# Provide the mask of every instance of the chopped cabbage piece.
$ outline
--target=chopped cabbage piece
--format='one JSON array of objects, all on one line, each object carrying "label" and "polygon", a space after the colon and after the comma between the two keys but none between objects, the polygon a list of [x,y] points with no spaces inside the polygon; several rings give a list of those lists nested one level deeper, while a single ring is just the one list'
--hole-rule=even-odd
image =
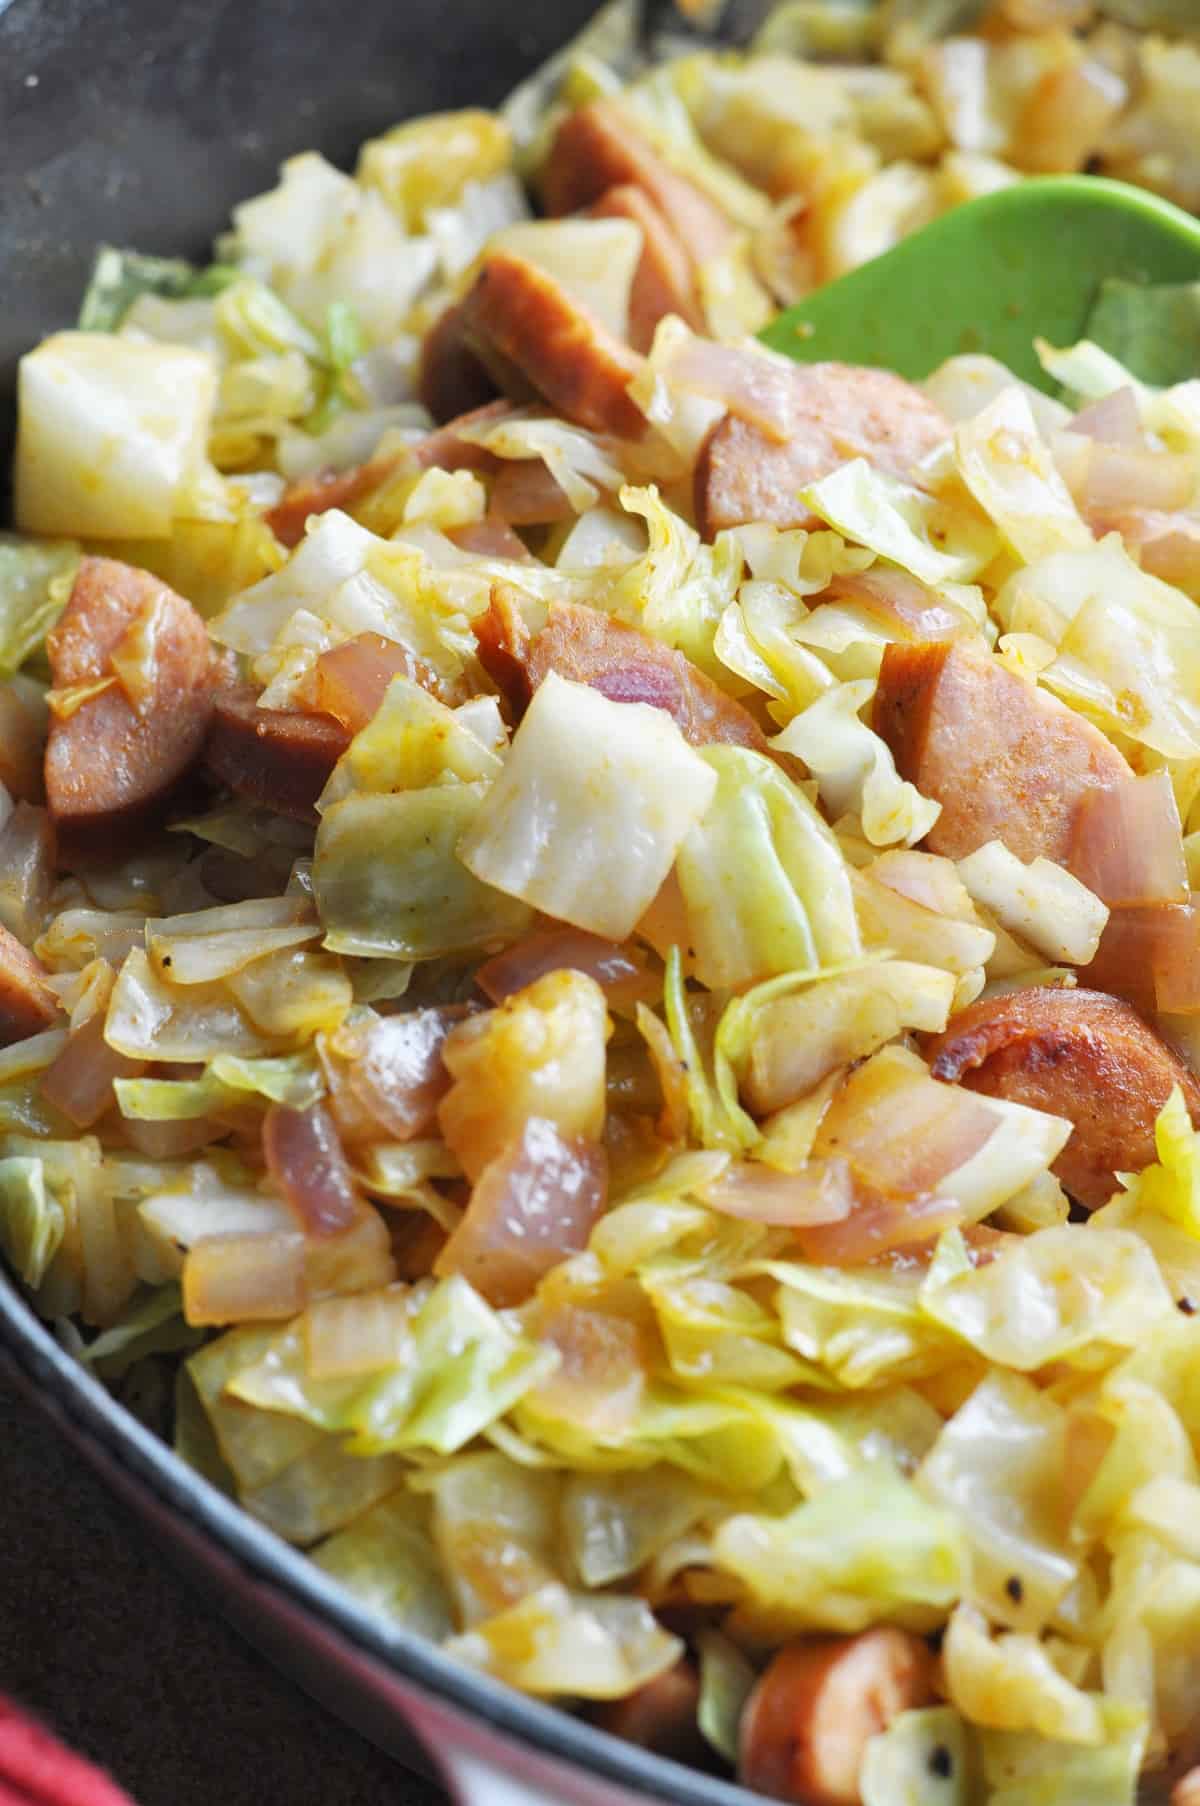
[{"label": "chopped cabbage piece", "polygon": [[[931,497],[857,458],[800,492],[804,501],[814,512],[847,537],[927,583],[973,582],[991,561],[999,546],[991,526],[977,515]],[[945,544],[954,544],[954,553],[943,549]]]},{"label": "chopped cabbage piece", "polygon": [[733,1641],[714,1628],[699,1631],[697,1642],[700,1666],[700,1695],[697,1714],[699,1728],[708,1743],[731,1764],[737,1764],[739,1752],[739,1730],[742,1711],[757,1678],[755,1671]]},{"label": "chopped cabbage piece", "polygon": [[1034,1371],[1052,1361],[1085,1359],[1099,1349],[1133,1348],[1157,1323],[1174,1312],[1174,1301],[1149,1250],[1141,1240],[1124,1229],[1098,1229],[1080,1237],[1069,1224],[1041,1230],[1000,1251],[991,1263],[937,1282],[933,1273],[921,1292],[924,1309],[939,1323],[965,1340],[988,1360],[1022,1371]]},{"label": "chopped cabbage piece", "polygon": [[859,947],[848,874],[834,836],[800,789],[764,756],[738,746],[708,746],[699,755],[716,777],[715,795],[679,847],[675,870],[686,912],[692,970],[711,989],[736,988],[788,970],[813,972],[857,955]]},{"label": "chopped cabbage piece", "polygon": [[91,332],[115,332],[141,297],[159,297],[172,301],[205,299],[215,295],[237,278],[237,270],[217,263],[201,269],[181,259],[161,258],[103,244],[97,251],[78,319],[79,330]]},{"label": "chopped cabbage piece", "polygon": [[463,865],[480,881],[566,922],[618,941],[628,936],[653,900],[689,830],[699,822],[716,794],[717,775],[663,712],[643,704],[613,703],[596,691],[552,674],[540,685],[514,739],[509,758],[458,848]]},{"label": "chopped cabbage piece", "polygon": [[109,1046],[129,1057],[156,1060],[203,1061],[224,1053],[250,1057],[276,1052],[273,1040],[260,1032],[221,984],[196,984],[178,988],[159,977],[146,954],[135,948],[127,957],[118,976],[108,1008],[104,1035]]},{"label": "chopped cabbage piece", "polygon": [[401,1487],[391,1492],[310,1552],[315,1565],[341,1583],[369,1614],[440,1642],[454,1627],[447,1592],[436,1565],[436,1553],[427,1527],[427,1508]]},{"label": "chopped cabbage piece", "polygon": [[953,1707],[940,1706],[900,1713],[887,1728],[870,1739],[864,1751],[859,1780],[863,1806],[970,1806],[973,1760],[968,1728]]},{"label": "chopped cabbage piece", "polygon": [[951,1703],[974,1724],[1013,1731],[1028,1731],[1059,1741],[1095,1747],[1104,1742],[1104,1719],[1097,1699],[1074,1686],[1056,1667],[1045,1644],[1025,1633],[1008,1632],[991,1639],[983,1616],[969,1606],[959,1606],[951,1615],[943,1648],[944,1673]]},{"label": "chopped cabbage piece", "polygon": [[1158,1160],[1144,1168],[1137,1176],[1121,1175],[1126,1197],[1119,1203],[1136,1211],[1160,1215],[1200,1241],[1200,1145],[1181,1091],[1176,1085],[1156,1119],[1155,1137]]},{"label": "chopped cabbage piece", "polygon": [[21,359],[18,377],[19,424],[14,475],[16,524],[26,531],[55,535],[167,538],[174,519],[185,514],[203,472],[207,438],[215,400],[216,370],[213,357],[188,348],[79,332],[61,332]]},{"label": "chopped cabbage piece", "polygon": [[1085,965],[1094,957],[1109,913],[1106,905],[1066,869],[1040,856],[1025,865],[997,839],[958,861],[958,870],[972,899],[990,912],[1004,929],[1023,940],[1052,962]]},{"label": "chopped cabbage piece", "polygon": [[444,1647],[460,1660],[534,1694],[603,1699],[623,1697],[675,1664],[684,1648],[680,1640],[662,1629],[644,1600],[618,1595],[571,1594],[560,1584],[550,1583],[514,1606],[450,1641]]},{"label": "chopped cabbage piece", "polygon": [[313,869],[314,892],[326,934],[325,946],[336,952],[374,958],[425,960],[478,947],[498,946],[518,938],[530,923],[526,904],[476,875],[460,858],[463,837],[485,832],[492,791],[484,781],[404,791],[393,795],[354,794],[326,809],[318,832]]},{"label": "chopped cabbage piece", "polygon": [[11,1155],[0,1159],[0,1247],[23,1282],[33,1290],[39,1288],[53,1259],[62,1244],[65,1228],[64,1212],[56,1197],[46,1187],[43,1160],[31,1155]]},{"label": "chopped cabbage piece", "polygon": [[1104,1699],[1097,1702],[1103,1729],[1103,1742],[1096,1748],[1049,1738],[1033,1733],[996,1730],[981,1732],[979,1740],[984,1778],[990,1789],[989,1806],[1134,1806],[1138,1776],[1147,1743],[1147,1718],[1140,1708]]},{"label": "chopped cabbage piece", "polygon": [[914,785],[899,778],[890,749],[860,718],[860,711],[874,694],[874,682],[865,679],[832,688],[801,712],[773,742],[773,748],[800,757],[817,781],[822,802],[835,820],[851,812],[860,818],[865,836],[874,846],[913,845],[926,837],[941,813],[941,803],[922,797]]},{"label": "chopped cabbage piece", "polygon": [[982,1381],[944,1426],[917,1473],[916,1484],[922,1492],[956,1514],[971,1551],[971,1581],[966,1595],[998,1622],[1034,1632],[1046,1624],[1078,1575],[1079,1556],[1071,1550],[1062,1524],[1061,1487],[1067,1452],[1068,1421],[1064,1409],[1019,1375],[997,1371]]},{"label": "chopped cabbage piece", "polygon": [[1054,464],[1049,448],[1041,437],[1029,401],[1021,389],[1014,385],[1004,388],[985,408],[955,429],[955,457],[963,481],[1023,561],[1030,561],[1058,551],[1090,549],[1092,537]]},{"label": "chopped cabbage piece", "polygon": [[68,598],[81,548],[71,541],[24,540],[18,536],[0,532],[0,676],[15,672],[42,644]]},{"label": "chopped cabbage piece", "polygon": [[966,1552],[956,1523],[946,1512],[922,1498],[908,1483],[880,1467],[835,1483],[781,1518],[740,1514],[727,1518],[714,1532],[712,1543],[714,1564],[740,1581],[748,1594],[739,1614],[760,1633],[783,1637],[805,1628],[855,1632],[882,1618],[897,1617],[915,1624],[930,1622],[960,1596],[966,1578]]}]

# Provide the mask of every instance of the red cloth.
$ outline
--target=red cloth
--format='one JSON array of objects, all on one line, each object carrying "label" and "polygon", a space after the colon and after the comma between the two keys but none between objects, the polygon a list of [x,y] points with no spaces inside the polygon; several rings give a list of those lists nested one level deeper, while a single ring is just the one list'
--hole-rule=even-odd
[{"label": "red cloth", "polygon": [[135,1806],[127,1794],[93,1765],[67,1749],[45,1730],[25,1716],[13,1702],[0,1695],[0,1806]]}]

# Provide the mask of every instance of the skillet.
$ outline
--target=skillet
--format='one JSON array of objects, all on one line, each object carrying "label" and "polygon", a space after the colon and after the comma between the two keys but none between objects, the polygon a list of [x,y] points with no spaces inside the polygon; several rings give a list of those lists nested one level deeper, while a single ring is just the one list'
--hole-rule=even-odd
[{"label": "skillet", "polygon": [[[410,115],[470,104],[493,105],[586,21],[594,0],[529,0],[507,7],[490,0],[366,0],[350,10],[338,0],[85,0],[0,0],[0,468],[8,470],[16,359],[46,332],[73,323],[97,240],[186,256],[202,254],[235,202],[270,185],[281,159],[310,146],[347,165],[361,140]],[[202,1587],[245,1635],[312,1694],[387,1751],[430,1772],[432,1759],[414,1744],[414,1730],[460,1797],[493,1806],[540,1800],[618,1806],[653,1797],[683,1806],[750,1806],[749,1793],[618,1741],[555,1709],[476,1676],[425,1643],[374,1620],[300,1555],[251,1520],[132,1419],[53,1341],[0,1270],[0,1362],[10,1378],[44,1410],[140,1521],[133,1534],[147,1533]]]}]

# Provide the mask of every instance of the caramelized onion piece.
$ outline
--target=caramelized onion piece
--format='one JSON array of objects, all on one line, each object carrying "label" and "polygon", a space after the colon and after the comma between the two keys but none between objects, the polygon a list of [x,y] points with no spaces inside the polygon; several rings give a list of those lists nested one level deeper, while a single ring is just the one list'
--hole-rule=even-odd
[{"label": "caramelized onion piece", "polygon": [[604,991],[611,1006],[631,1008],[638,1000],[648,1001],[661,990],[661,981],[648,972],[645,954],[631,946],[618,944],[580,929],[564,926],[537,931],[486,962],[475,975],[478,987],[496,1004],[548,973],[568,968],[592,977]]},{"label": "caramelized onion piece", "polygon": [[268,1172],[306,1234],[317,1239],[336,1236],[355,1226],[366,1206],[355,1185],[332,1115],[322,1103],[301,1111],[275,1103],[264,1118],[262,1138]]},{"label": "caramelized onion piece", "polygon": [[1179,815],[1169,775],[1165,770],[1142,777],[1132,777],[1109,788],[1097,788],[1083,795],[1076,815],[1069,864],[1073,874],[1111,907],[1185,902],[1189,890]]},{"label": "caramelized onion piece", "polygon": [[797,1172],[785,1172],[760,1163],[734,1162],[716,1179],[703,1188],[704,1201],[720,1213],[743,1220],[796,1228],[841,1223],[849,1218],[857,1203],[857,1192],[848,1162],[834,1157],[826,1161],[810,1162]]},{"label": "caramelized onion piece", "polygon": [[428,1131],[435,1125],[437,1106],[451,1084],[441,1053],[448,1032],[470,1012],[465,1004],[426,1008],[343,1029],[320,1046],[331,1095],[331,1106],[340,1132],[351,1142],[381,1138],[381,1134],[394,1141],[407,1141]]},{"label": "caramelized onion piece", "polygon": [[200,1240],[187,1252],[183,1267],[183,1303],[185,1320],[193,1326],[291,1319],[304,1308],[306,1296],[306,1237],[298,1231],[279,1230],[262,1234],[215,1236]]},{"label": "caramelized onion piece", "polygon": [[404,645],[373,633],[363,633],[319,655],[315,665],[313,704],[314,709],[337,720],[350,734],[356,734],[373,719],[394,676],[402,675],[436,693],[438,687],[432,671]]},{"label": "caramelized onion piece", "polygon": [[847,1160],[857,1180],[869,1190],[887,1196],[924,1197],[980,1150],[996,1130],[997,1118],[984,1103],[958,1087],[932,1085],[927,1074],[878,1056],[856,1069],[833,1099],[818,1129],[813,1151],[816,1158],[839,1157]]},{"label": "caramelized onion piece", "polygon": [[806,1259],[818,1265],[858,1266],[879,1255],[918,1244],[925,1244],[961,1222],[963,1212],[956,1200],[927,1193],[916,1197],[896,1197],[881,1193],[871,1194],[860,1187],[858,1201],[843,1221],[797,1228],[797,1238]]},{"label": "caramelized onion piece", "polygon": [[466,1214],[437,1259],[435,1270],[440,1276],[460,1272],[491,1303],[504,1307],[525,1301],[544,1274],[568,1256],[584,1251],[591,1229],[604,1208],[607,1186],[606,1162],[602,1148],[581,1138],[565,1139],[550,1120],[530,1117],[519,1139],[487,1165],[476,1182]]},{"label": "caramelized onion piece", "polygon": [[561,1365],[537,1387],[534,1397],[539,1408],[597,1434],[616,1433],[628,1427],[636,1417],[647,1383],[647,1365],[642,1332],[632,1319],[607,1311],[568,1304],[546,1311],[537,1327],[539,1341],[558,1350]]},{"label": "caramelized onion piece", "polygon": [[113,1083],[116,1078],[139,1076],[145,1069],[145,1062],[127,1057],[109,1046],[104,1037],[105,1011],[101,1008],[71,1035],[66,1045],[45,1072],[40,1087],[41,1096],[79,1129],[91,1128],[115,1102]]}]

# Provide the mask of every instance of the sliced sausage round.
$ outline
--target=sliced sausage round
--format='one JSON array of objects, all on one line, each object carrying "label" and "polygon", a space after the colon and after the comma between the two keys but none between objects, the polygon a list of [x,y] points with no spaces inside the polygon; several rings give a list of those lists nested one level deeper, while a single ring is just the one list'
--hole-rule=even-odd
[{"label": "sliced sausage round", "polygon": [[585,209],[615,186],[630,185],[643,190],[697,266],[712,261],[728,249],[735,230],[724,213],[698,186],[672,168],[651,145],[630,116],[611,98],[602,98],[572,112],[558,129],[541,179],[546,211],[555,216]]},{"label": "sliced sausage round", "polygon": [[988,651],[959,643],[889,644],[884,653],[874,705],[874,726],[892,752],[900,775],[943,808],[925,843],[931,851],[957,859],[996,838],[1025,863],[1039,856],[1068,865],[1080,802],[1089,791],[1129,780],[1128,763],[1098,729],[1039,687],[1011,673]]},{"label": "sliced sausage round", "polygon": [[65,610],[46,642],[55,689],[60,692],[115,676],[112,661],[133,629],[144,623],[148,649],[142,665],[146,688],[134,704],[117,681],[64,716],[51,716],[45,763],[45,787],[49,810],[59,830],[74,840],[110,844],[113,832],[144,825],[161,813],[200,752],[211,713],[214,688],[222,666],[211,645],[204,622],[190,604],[149,573],[109,558],[84,557]]},{"label": "sliced sausage round", "polygon": [[641,358],[614,335],[553,278],[526,259],[509,252],[495,251],[487,255],[477,279],[462,304],[465,328],[486,357],[495,356],[502,366],[510,367],[567,419],[587,428],[625,438],[640,438],[646,430],[646,419],[626,391],[642,366]]},{"label": "sliced sausage round", "polygon": [[624,1698],[603,1704],[595,1711],[594,1722],[609,1733],[641,1747],[682,1761],[695,1763],[704,1760],[706,1748],[698,1726],[700,1688],[699,1675],[694,1663],[685,1656],[672,1668],[648,1682]]},{"label": "sliced sausage round", "polygon": [[739,1780],[752,1790],[802,1806],[860,1806],[859,1776],[866,1744],[901,1713],[927,1703],[932,1697],[933,1658],[925,1642],[911,1633],[885,1626],[848,1637],[812,1637],[792,1641],[777,1653],[748,1698],[740,1724]]},{"label": "sliced sausage round", "polygon": [[427,331],[422,346],[417,381],[417,397],[437,422],[449,421],[487,405],[496,395],[497,383],[470,343],[466,314],[462,302],[448,307]]},{"label": "sliced sausage round", "polygon": [[243,691],[221,695],[215,707],[204,751],[204,763],[209,772],[237,795],[292,819],[316,822],[315,804],[336,764],[350,743],[351,733],[331,716],[293,711],[260,709],[253,693]]},{"label": "sliced sausage round", "polygon": [[926,1050],[934,1076],[993,1096],[1026,1105],[1072,1121],[1073,1131],[1053,1169],[1070,1195],[1089,1210],[1105,1204],[1116,1189],[1117,1171],[1136,1171],[1155,1160],[1154,1120],[1177,1083],[1194,1122],[1200,1124],[1200,1083],[1187,1065],[1127,1003],[1098,991],[1040,986],[980,1000],[959,1014]]},{"label": "sliced sausage round", "polygon": [[694,330],[701,333],[706,325],[696,298],[694,271],[687,249],[645,189],[629,182],[609,188],[589,209],[592,218],[624,218],[636,224],[642,232],[643,245],[630,292],[628,338],[635,351],[649,352],[659,320],[671,314],[679,316]]},{"label": "sliced sausage round", "polygon": [[47,983],[45,970],[39,962],[8,929],[0,926],[0,1045],[6,1046],[49,1028],[59,1014],[59,1002]]},{"label": "sliced sausage round", "polygon": [[717,423],[702,446],[695,473],[695,509],[702,531],[708,539],[724,528],[763,521],[782,528],[819,526],[798,492],[857,456],[891,475],[910,480],[920,460],[951,433],[948,420],[917,388],[890,372],[831,363],[780,367],[779,382],[787,384],[792,430],[785,442],[774,441],[757,426],[730,413]]}]

